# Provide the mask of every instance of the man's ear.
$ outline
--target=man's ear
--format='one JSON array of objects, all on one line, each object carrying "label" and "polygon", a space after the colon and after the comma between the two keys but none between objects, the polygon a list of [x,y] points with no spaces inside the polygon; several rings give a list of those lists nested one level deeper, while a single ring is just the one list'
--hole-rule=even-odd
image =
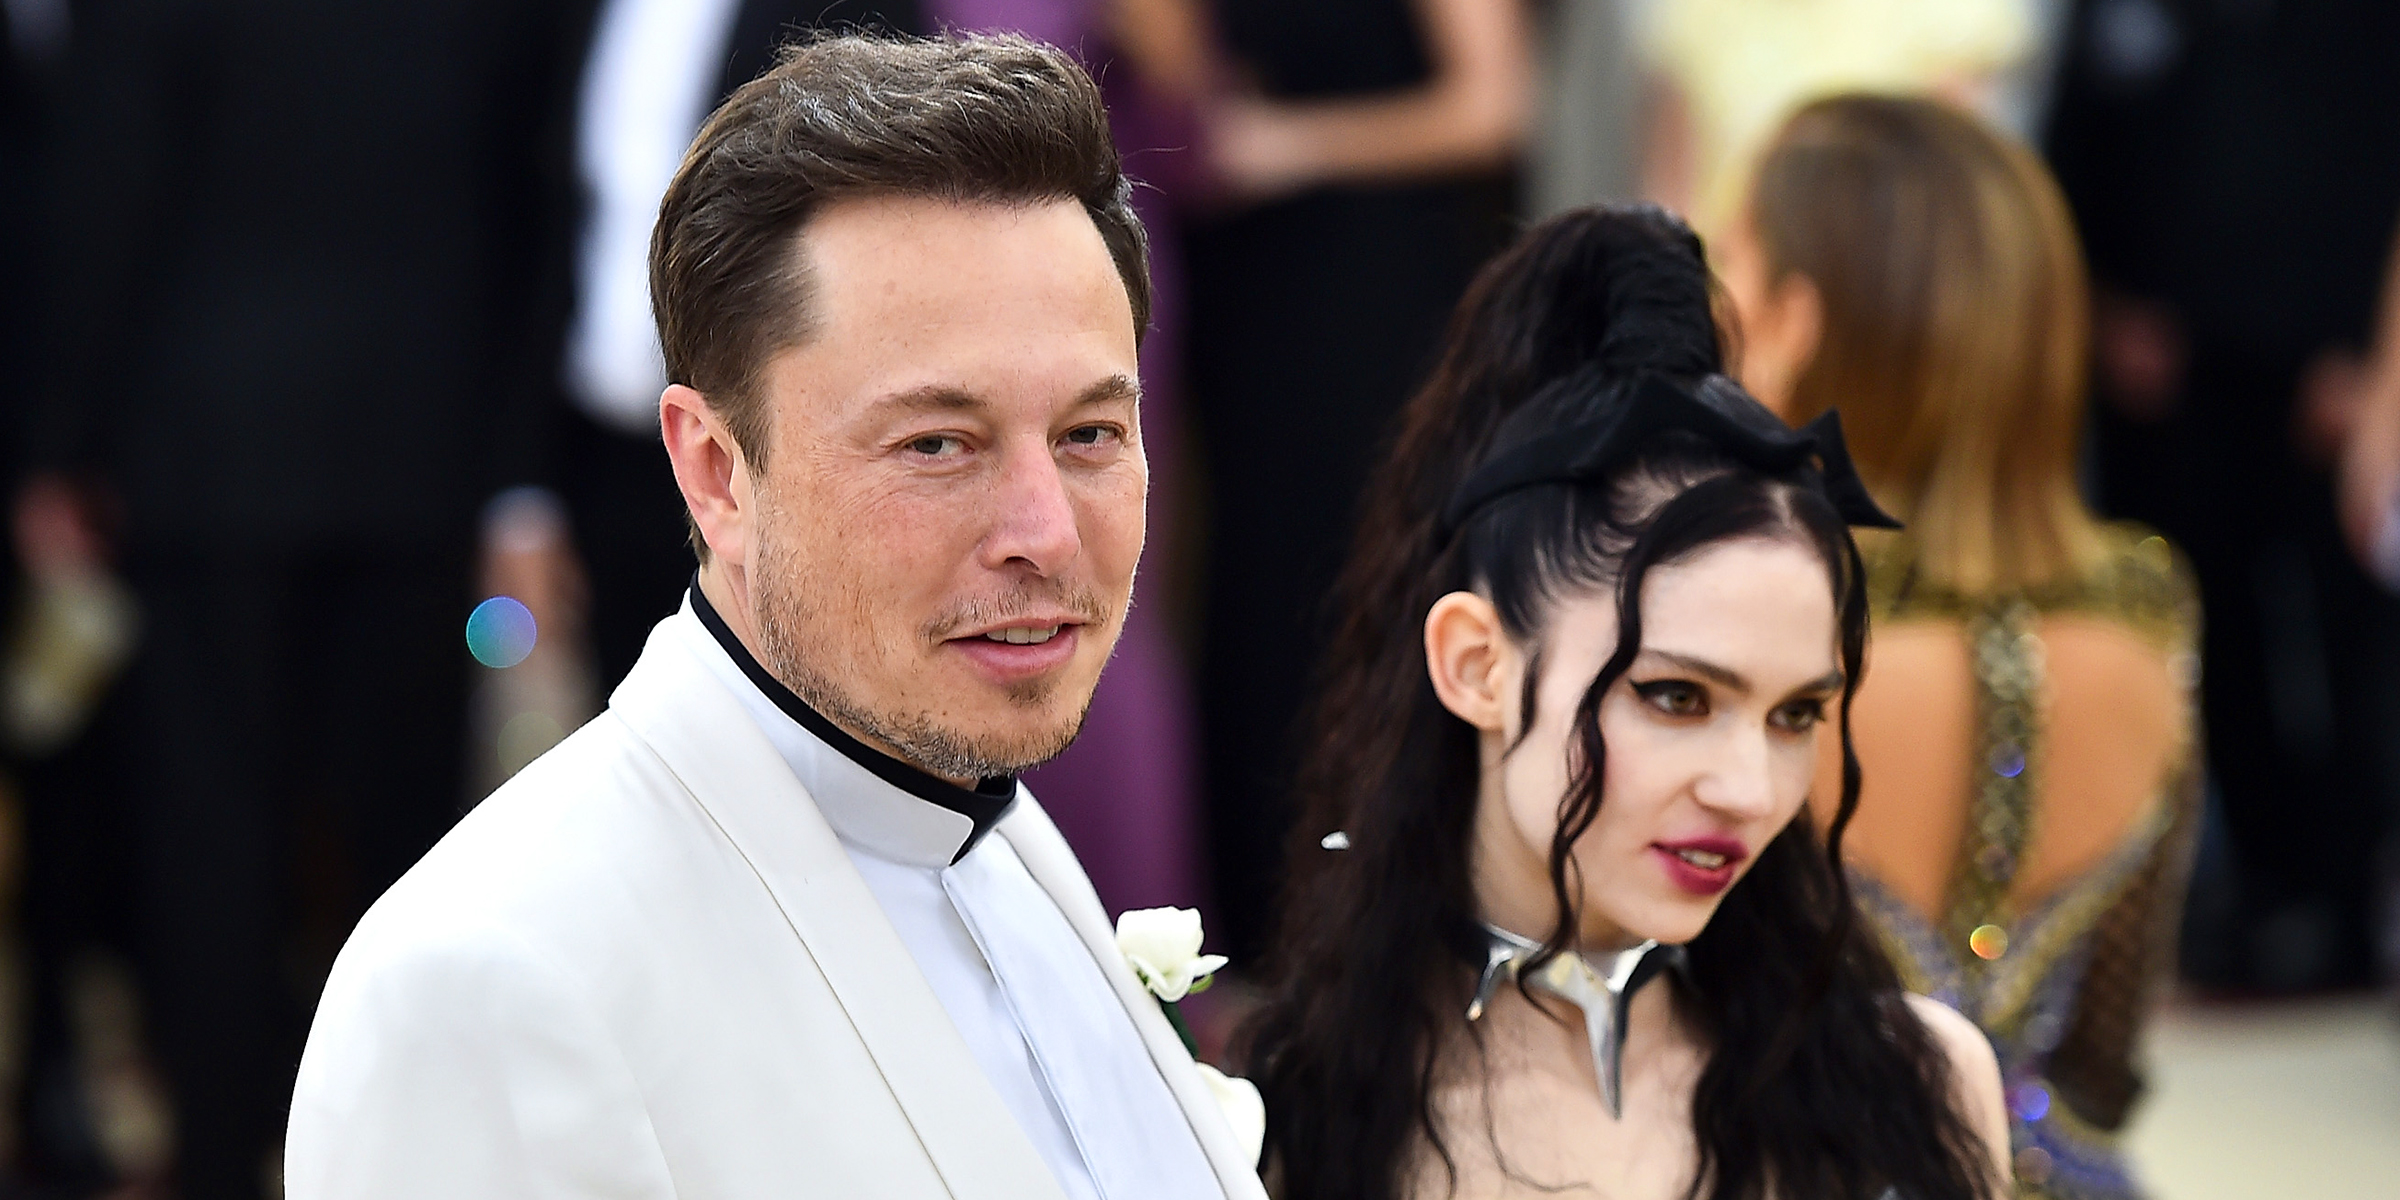
[{"label": "man's ear", "polygon": [[713,557],[735,568],[746,567],[748,519],[752,512],[752,484],[747,463],[731,432],[701,394],[686,385],[674,384],[667,387],[660,400],[661,435],[689,513]]},{"label": "man's ear", "polygon": [[1521,673],[1520,655],[1507,637],[1492,602],[1475,593],[1462,591],[1445,594],[1432,605],[1424,624],[1424,640],[1429,676],[1439,699],[1449,711],[1480,731],[1501,733],[1506,727]]}]

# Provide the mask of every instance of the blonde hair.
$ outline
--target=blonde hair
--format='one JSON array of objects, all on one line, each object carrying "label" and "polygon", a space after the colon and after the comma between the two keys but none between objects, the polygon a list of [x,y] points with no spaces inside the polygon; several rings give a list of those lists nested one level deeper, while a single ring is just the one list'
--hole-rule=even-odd
[{"label": "blonde hair", "polygon": [[1925,581],[1971,593],[2020,588],[2072,576],[2095,567],[2104,553],[2097,523],[2076,492],[2075,469],[2084,413],[2089,300],[2081,252],[2064,199],[2047,171],[2030,152],[1956,109],[1925,99],[1846,94],[1814,102],[1790,118],[1759,159],[1749,210],[1772,281],[1799,274],[1815,285],[1824,306],[1821,345],[1795,387],[1789,415],[1796,423],[1838,406],[1857,466],[1881,502],[1907,522]]}]

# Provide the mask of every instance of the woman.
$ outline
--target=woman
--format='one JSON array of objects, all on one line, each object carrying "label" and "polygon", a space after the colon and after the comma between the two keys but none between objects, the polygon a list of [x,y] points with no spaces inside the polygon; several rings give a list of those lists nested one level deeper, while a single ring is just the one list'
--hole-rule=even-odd
[{"label": "woman", "polygon": [[[1874,672],[1853,710],[1865,797],[1845,844],[1861,892],[1908,984],[1972,1016],[1995,1041],[2007,1082],[2021,1194],[2077,1198],[2138,1196],[2117,1143],[2139,1083],[2131,1062],[2144,1014],[2166,972],[2196,818],[2191,662],[2197,615],[2193,589],[2168,544],[2143,528],[2099,524],[2076,497],[2087,322],[2083,268],[2063,200],[2033,155],[1958,112],[1930,102],[1850,95],[1803,108],[1768,146],[1742,226],[1717,249],[1745,333],[1744,382],[1791,421],[1806,421],[1838,400],[1859,471],[1880,501],[1909,522],[1906,534],[1864,539],[1877,636]],[[1838,763],[1825,759],[1817,795],[1826,818]]]},{"label": "woman", "polygon": [[[1867,609],[1846,522],[1888,522],[1844,467],[1838,426],[1794,433],[1724,378],[1697,239],[1657,210],[1579,211],[1543,224],[1484,271],[1464,301],[1436,375],[1408,407],[1340,587],[1341,615],[1304,777],[1309,805],[1274,987],[1251,1029],[1249,1069],[1267,1099],[1270,1187],[1299,1200],[1546,1195],[1566,1187],[1626,1198],[1982,1200],[2001,1190],[2002,1118],[1990,1049],[1956,1013],[1909,1000],[1853,908],[1827,848],[1800,813],[1820,741],[1847,741],[1847,688],[1861,668]],[[1845,819],[1857,794],[1854,773],[1839,791]]]}]

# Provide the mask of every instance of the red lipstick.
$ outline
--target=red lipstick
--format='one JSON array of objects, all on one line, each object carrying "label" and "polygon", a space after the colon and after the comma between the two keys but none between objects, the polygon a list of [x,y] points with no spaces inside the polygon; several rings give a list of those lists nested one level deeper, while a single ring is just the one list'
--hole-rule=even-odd
[{"label": "red lipstick", "polygon": [[1650,848],[1670,881],[1689,894],[1696,896],[1715,896],[1733,883],[1749,853],[1746,846],[1736,837],[1705,836],[1651,844]]}]

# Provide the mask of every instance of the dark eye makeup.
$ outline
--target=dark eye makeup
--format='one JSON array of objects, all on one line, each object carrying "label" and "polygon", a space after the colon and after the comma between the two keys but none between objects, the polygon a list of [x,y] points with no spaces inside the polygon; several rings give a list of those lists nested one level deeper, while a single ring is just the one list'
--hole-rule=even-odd
[{"label": "dark eye makeup", "polygon": [[1707,696],[1704,688],[1696,682],[1682,679],[1664,679],[1632,683],[1631,687],[1637,696],[1655,710],[1670,716],[1685,717],[1705,715],[1708,711]]}]

